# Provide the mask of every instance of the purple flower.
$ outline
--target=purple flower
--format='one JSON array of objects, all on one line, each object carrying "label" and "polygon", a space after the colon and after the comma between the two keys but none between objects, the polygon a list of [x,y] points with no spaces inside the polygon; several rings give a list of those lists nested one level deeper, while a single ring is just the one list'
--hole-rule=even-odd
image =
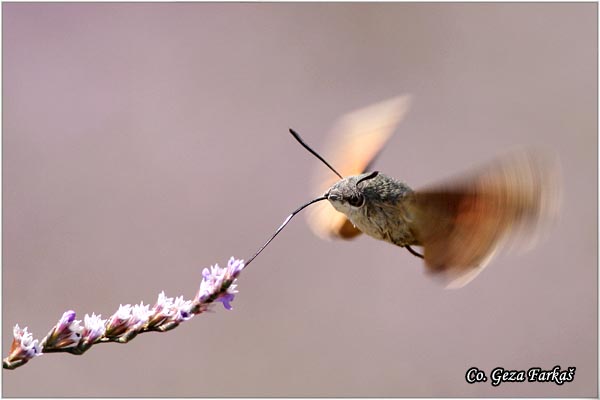
[{"label": "purple flower", "polygon": [[121,304],[118,309],[108,320],[106,326],[106,330],[105,335],[108,337],[116,337],[120,336],[126,332],[128,328],[128,323],[130,319],[132,311],[132,308],[130,304],[123,305]]},{"label": "purple flower", "polygon": [[202,312],[207,311],[214,302],[221,302],[226,309],[232,310],[231,303],[238,292],[236,280],[245,265],[243,261],[231,257],[224,269],[216,265],[203,269],[199,291],[193,300],[186,300],[181,296],[174,298],[167,297],[163,291],[159,294],[155,305],[151,308],[142,302],[133,306],[129,304],[119,306],[118,310],[105,321],[97,314],[85,315],[82,326],[80,321],[75,319],[76,313],[71,310],[64,312],[59,321],[39,344],[25,328],[21,330],[17,324],[14,328],[14,338],[8,357],[3,360],[4,368],[13,369],[25,364],[31,358],[50,352],[66,352],[79,355],[83,354],[93,345],[100,342],[113,342],[126,343],[141,333],[152,331],[166,332]]},{"label": "purple flower", "polygon": [[149,318],[155,312],[149,309],[149,305],[144,305],[142,302],[133,306],[129,304],[121,305],[115,314],[109,318],[105,335],[111,338],[120,337],[126,334],[130,335],[143,329],[145,325],[149,323]]},{"label": "purple flower", "polygon": [[101,319],[101,315],[96,315],[94,312],[90,317],[87,313],[84,317],[84,327],[82,335],[84,339],[81,339],[87,343],[85,344],[92,344],[96,342],[99,338],[103,336],[106,331],[105,325],[106,321]]},{"label": "purple flower", "polygon": [[136,331],[140,330],[148,321],[153,312],[149,309],[149,305],[144,305],[142,301],[139,305],[137,304],[132,307],[131,313],[131,317],[128,323],[130,329],[128,330]]},{"label": "purple flower", "polygon": [[166,296],[163,291],[159,295],[155,306],[152,308],[150,317],[147,325],[150,329],[169,330],[180,324],[182,322],[191,319],[194,315],[193,309],[194,303],[190,300],[184,300],[183,296],[180,296],[174,299]]},{"label": "purple flower", "polygon": [[231,274],[232,277],[236,278],[245,266],[244,262],[245,261],[236,259],[232,256],[228,262],[228,269]]},{"label": "purple flower", "polygon": [[17,323],[13,330],[13,334],[14,338],[8,356],[4,361],[5,366],[19,366],[25,363],[34,357],[42,355],[41,348],[37,339],[33,340],[32,334],[27,331],[28,328],[21,329]]},{"label": "purple flower", "polygon": [[189,300],[184,300],[182,296],[178,296],[175,300],[173,304],[173,308],[175,311],[174,315],[172,319],[177,323],[185,321],[190,319],[195,315],[190,311],[193,306],[193,301]]},{"label": "purple flower", "polygon": [[60,349],[65,349],[77,346],[81,339],[82,335],[83,327],[79,326],[81,321],[75,319],[76,313],[70,309],[69,311],[64,312],[59,321],[42,342],[42,345],[45,351]]},{"label": "purple flower", "polygon": [[174,313],[173,306],[173,298],[167,297],[163,290],[158,296],[157,302],[153,308],[153,313],[156,315],[160,314],[164,316],[169,317]]},{"label": "purple flower", "polygon": [[231,310],[231,303],[238,292],[236,289],[237,285],[235,283],[237,277],[244,267],[244,260],[237,260],[231,257],[226,268],[219,267],[217,263],[209,268],[204,268],[202,273],[203,277],[196,300],[200,303],[209,303],[215,301],[222,302],[226,309]]},{"label": "purple flower", "polygon": [[175,312],[173,304],[173,298],[167,297],[163,290],[158,296],[156,303],[152,309],[152,314],[149,319],[148,324],[149,328],[157,328],[159,327],[171,319]]},{"label": "purple flower", "polygon": [[[227,292],[226,293],[219,297],[214,301],[218,301],[222,303],[225,309],[229,310],[233,309],[230,303],[234,300],[235,295],[233,293]],[[237,292],[238,291],[234,292],[237,293]]]}]

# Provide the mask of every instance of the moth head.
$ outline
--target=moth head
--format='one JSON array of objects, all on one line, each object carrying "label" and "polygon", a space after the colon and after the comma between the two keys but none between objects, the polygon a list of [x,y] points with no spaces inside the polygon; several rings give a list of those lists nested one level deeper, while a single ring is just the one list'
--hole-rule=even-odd
[{"label": "moth head", "polygon": [[349,215],[364,207],[366,200],[364,190],[371,180],[375,178],[380,173],[377,171],[359,175],[347,177],[335,183],[324,195],[329,201],[335,209],[347,215]]}]

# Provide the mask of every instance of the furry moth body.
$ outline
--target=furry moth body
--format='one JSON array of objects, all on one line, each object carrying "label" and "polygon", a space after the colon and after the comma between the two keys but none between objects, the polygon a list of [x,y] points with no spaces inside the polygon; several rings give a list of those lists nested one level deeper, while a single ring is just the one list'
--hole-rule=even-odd
[{"label": "furry moth body", "polygon": [[[514,152],[472,172],[424,189],[414,190],[404,183],[379,172],[368,172],[376,158],[409,108],[410,100],[409,96],[400,96],[351,113],[341,118],[331,138],[330,147],[334,149],[329,160],[340,169],[336,170],[322,157],[306,144],[297,133],[290,129],[293,136],[310,152],[318,158],[338,176],[339,180],[320,172],[316,179],[317,190],[326,193],[296,209],[256,253],[245,264],[252,262],[298,212],[315,203],[308,213],[309,226],[320,237],[350,239],[363,233],[398,246],[407,248],[411,253],[424,259],[427,271],[451,288],[462,287],[473,279],[488,263],[500,247],[510,238],[518,238],[524,243],[525,236],[518,234],[533,230],[557,211],[559,197],[557,164],[532,152]],[[410,246],[422,246],[424,255],[417,254]]]},{"label": "furry moth body", "polygon": [[410,104],[410,97],[402,96],[350,113],[341,119],[330,143],[332,164],[342,166],[339,172],[347,177],[334,182],[320,173],[316,179],[330,204],[320,203],[309,210],[309,225],[320,237],[350,239],[362,233],[401,247],[406,247],[414,254],[410,246],[422,246],[426,270],[438,278],[449,288],[462,287],[473,279],[488,263],[499,248],[510,238],[528,239],[520,233],[532,231],[556,211],[558,195],[557,169],[554,163],[534,152],[514,152],[472,172],[421,190],[413,190],[408,185],[385,174],[367,172],[397,125],[405,115]]}]

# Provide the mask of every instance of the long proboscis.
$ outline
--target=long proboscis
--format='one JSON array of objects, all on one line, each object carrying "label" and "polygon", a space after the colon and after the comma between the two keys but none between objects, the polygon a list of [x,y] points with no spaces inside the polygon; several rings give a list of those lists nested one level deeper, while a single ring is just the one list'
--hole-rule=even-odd
[{"label": "long proboscis", "polygon": [[308,206],[320,201],[328,199],[324,196],[323,196],[318,198],[314,199],[307,203],[303,205],[291,213],[284,221],[275,232],[259,250],[245,263],[246,268],[269,244],[280,232],[290,221],[295,215]]}]

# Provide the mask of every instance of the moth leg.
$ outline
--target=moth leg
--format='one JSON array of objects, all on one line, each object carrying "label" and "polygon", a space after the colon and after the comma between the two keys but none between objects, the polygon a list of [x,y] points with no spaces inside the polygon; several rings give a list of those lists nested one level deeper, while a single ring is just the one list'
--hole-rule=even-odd
[{"label": "moth leg", "polygon": [[405,245],[407,246],[404,246],[411,254],[419,258],[423,259],[424,257],[424,256],[416,252],[415,250],[410,247],[410,245]]}]

